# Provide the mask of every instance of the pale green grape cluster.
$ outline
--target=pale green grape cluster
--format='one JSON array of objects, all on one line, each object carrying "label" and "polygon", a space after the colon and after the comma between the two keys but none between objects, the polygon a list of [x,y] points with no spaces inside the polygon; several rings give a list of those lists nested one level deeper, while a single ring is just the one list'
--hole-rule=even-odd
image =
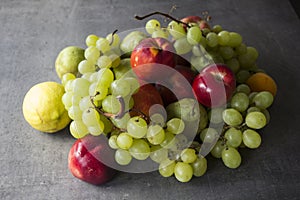
[{"label": "pale green grape cluster", "polygon": [[[270,115],[267,109],[272,105],[274,97],[271,93],[266,91],[258,92],[251,92],[250,88],[245,84],[239,84],[236,89],[235,93],[228,104],[227,108],[219,109],[221,108],[215,108],[211,109],[210,113],[214,113],[210,115],[211,123],[225,123],[222,134],[211,151],[211,156],[218,158],[222,158],[224,165],[230,168],[236,168],[240,166],[242,160],[238,149],[245,147],[252,149],[258,148],[261,144],[262,140],[259,130],[266,126],[270,119]],[[217,131],[210,127],[211,131],[206,129],[201,132],[200,138],[203,142],[206,137],[209,140],[216,138]]]}]

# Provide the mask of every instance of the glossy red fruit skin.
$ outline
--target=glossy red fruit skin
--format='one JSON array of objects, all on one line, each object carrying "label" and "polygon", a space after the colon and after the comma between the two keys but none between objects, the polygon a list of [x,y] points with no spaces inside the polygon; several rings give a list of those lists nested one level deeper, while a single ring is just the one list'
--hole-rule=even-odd
[{"label": "glossy red fruit skin", "polygon": [[130,113],[131,116],[138,116],[142,114],[149,118],[149,111],[151,107],[152,106],[156,104],[162,105],[163,107],[163,101],[159,93],[155,87],[151,84],[144,84],[139,88],[138,92],[132,95],[132,97],[134,101],[134,105],[132,110]]},{"label": "glossy red fruit skin", "polygon": [[80,139],[77,139],[71,148],[68,155],[68,166],[70,171],[76,178],[94,185],[98,185],[103,184],[111,180],[116,173],[116,170],[105,165],[100,160],[104,158],[113,158],[113,152],[108,145],[104,135],[97,136],[88,135]]},{"label": "glossy red fruit skin", "polygon": [[[195,23],[199,25],[200,29],[202,29],[206,28],[210,29],[210,27],[206,20],[205,20],[198,16],[188,16],[180,20],[181,21],[185,23]],[[183,27],[187,28],[186,26]]]},{"label": "glossy red fruit skin", "polygon": [[163,38],[146,38],[139,43],[135,48],[131,54],[131,65],[133,70],[138,77],[138,78],[142,79],[146,81],[150,81],[154,79],[165,78],[167,77],[167,74],[161,74],[152,66],[158,64],[171,67],[175,67],[175,58],[174,53],[176,52],[171,42]]},{"label": "glossy red fruit skin", "polygon": [[203,69],[195,78],[192,85],[193,90],[197,98],[198,102],[205,106],[210,108],[215,107],[219,107],[225,105],[232,96],[234,92],[236,85],[236,81],[234,73],[226,65],[222,64],[212,64]]}]

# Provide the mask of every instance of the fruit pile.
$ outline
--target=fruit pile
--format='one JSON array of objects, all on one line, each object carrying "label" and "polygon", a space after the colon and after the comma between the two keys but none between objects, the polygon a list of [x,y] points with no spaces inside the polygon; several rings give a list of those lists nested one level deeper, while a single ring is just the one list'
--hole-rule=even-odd
[{"label": "fruit pile", "polygon": [[[93,184],[101,184],[111,179],[117,170],[135,173],[143,173],[156,170],[164,177],[174,176],[179,182],[188,182],[192,178],[204,175],[207,169],[206,155],[210,154],[216,158],[220,158],[227,168],[238,168],[241,163],[239,148],[257,149],[261,143],[260,129],[266,126],[270,120],[268,109],[273,103],[277,88],[274,80],[255,64],[259,54],[254,47],[246,46],[240,34],[223,29],[220,25],[210,26],[207,21],[197,16],[191,16],[178,20],[164,13],[156,12],[145,16],[136,18],[141,20],[158,13],[170,19],[165,27],[156,19],[150,19],[143,30],[135,30],[124,35],[115,31],[103,37],[92,34],[85,37],[86,48],[67,47],[60,52],[55,63],[56,71],[60,79],[65,92],[58,94],[57,86],[52,86],[48,82],[43,86],[52,92],[43,90],[27,93],[23,105],[24,118],[35,128],[45,132],[54,132],[60,130],[69,124],[70,133],[77,139],[69,153],[69,169],[75,177]],[[63,120],[63,126],[59,124]],[[54,127],[44,128],[51,125]],[[65,110],[61,109],[62,104]]]}]

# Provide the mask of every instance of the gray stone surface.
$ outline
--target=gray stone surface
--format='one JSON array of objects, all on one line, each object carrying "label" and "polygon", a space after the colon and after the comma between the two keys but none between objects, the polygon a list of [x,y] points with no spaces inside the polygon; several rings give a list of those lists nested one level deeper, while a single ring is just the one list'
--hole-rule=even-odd
[{"label": "gray stone surface", "polygon": [[[239,1],[231,0],[216,1],[212,0],[161,1],[157,0],[148,1],[144,0],[139,1],[129,0],[120,1],[112,0],[50,0],[46,1],[38,0],[0,0],[0,65],[1,69],[0,108],[0,200],[36,199],[192,199],[300,199],[300,175],[299,130],[300,108],[299,99],[300,84],[299,80],[300,24],[299,19],[288,1],[272,0],[243,0]],[[208,11],[213,18],[212,24],[220,24],[226,29],[242,33],[245,43],[255,46],[260,53],[258,64],[274,77],[278,84],[279,88],[275,103],[271,109],[271,122],[262,132],[263,145],[257,150],[241,150],[243,161],[241,167],[235,170],[226,169],[221,161],[208,157],[208,171],[202,178],[195,178],[190,182],[185,184],[177,182],[174,178],[163,178],[156,172],[141,174],[120,173],[110,182],[99,187],[87,184],[73,177],[67,167],[67,154],[74,141],[67,129],[55,134],[46,134],[34,130],[24,121],[21,108],[23,98],[28,89],[35,84],[44,81],[59,81],[54,69],[54,61],[59,51],[70,44],[84,47],[84,38],[91,33],[103,36],[116,29],[120,31],[142,27],[144,23],[133,19],[134,14],[144,14],[156,10],[168,12],[173,4],[178,6],[173,15],[179,18],[189,15],[201,15],[202,11]]]}]

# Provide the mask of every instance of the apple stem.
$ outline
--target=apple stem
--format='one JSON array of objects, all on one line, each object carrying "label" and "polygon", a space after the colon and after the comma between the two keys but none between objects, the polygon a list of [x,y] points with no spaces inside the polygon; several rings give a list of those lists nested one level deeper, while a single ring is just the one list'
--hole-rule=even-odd
[{"label": "apple stem", "polygon": [[99,93],[98,91],[95,95],[90,97],[91,102],[94,108],[98,113],[103,115],[104,116],[108,118],[114,118],[119,119],[123,117],[127,112],[125,110],[125,102],[123,97],[122,96],[118,96],[116,97],[120,104],[120,110],[117,114],[109,113],[103,111],[95,105],[94,101],[94,97],[98,95]]},{"label": "apple stem", "polygon": [[177,19],[166,13],[161,12],[157,11],[155,12],[153,12],[146,15],[142,16],[135,15],[135,19],[140,20],[142,20],[151,16],[156,15],[161,15],[166,17],[177,22],[178,23],[180,23],[186,25],[189,29],[191,26],[187,23],[183,22]]}]

